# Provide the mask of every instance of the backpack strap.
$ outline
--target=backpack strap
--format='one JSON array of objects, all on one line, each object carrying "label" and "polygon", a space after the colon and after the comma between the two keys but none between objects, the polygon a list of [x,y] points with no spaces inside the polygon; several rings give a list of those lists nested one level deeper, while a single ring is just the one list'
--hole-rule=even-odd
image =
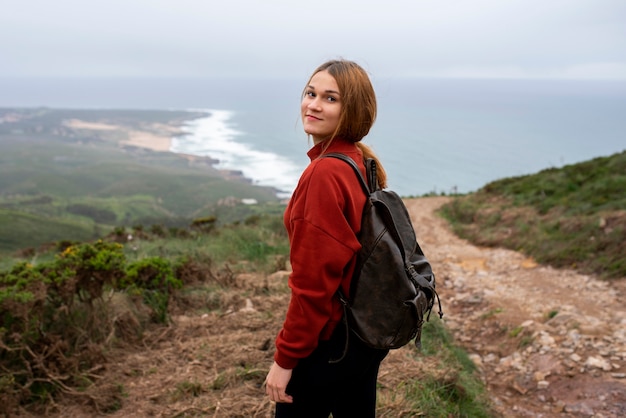
[{"label": "backpack strap", "polygon": [[[366,195],[370,194],[372,190],[376,190],[377,186],[375,163],[374,159],[368,159],[365,163],[368,182],[363,178],[361,171],[353,159],[344,154],[338,153],[329,153],[322,155],[322,158],[327,157],[331,157],[339,159],[344,161],[350,165],[355,171],[363,189],[365,191]],[[374,185],[373,187],[370,185]]]},{"label": "backpack strap", "polygon": [[[341,362],[347,354],[350,338],[348,319],[348,310],[349,302],[340,286],[336,292],[343,309],[343,318],[342,318],[345,329],[345,343],[342,354],[339,358],[332,358],[327,361],[331,364],[335,364]],[[366,195],[368,197],[371,193],[370,187],[368,185],[355,161],[351,158],[344,154],[338,153],[329,153],[321,156],[321,158],[328,157],[340,159],[347,163],[353,168]],[[368,158],[365,163],[367,177],[370,185],[377,185],[376,177],[375,164],[374,160]]]}]

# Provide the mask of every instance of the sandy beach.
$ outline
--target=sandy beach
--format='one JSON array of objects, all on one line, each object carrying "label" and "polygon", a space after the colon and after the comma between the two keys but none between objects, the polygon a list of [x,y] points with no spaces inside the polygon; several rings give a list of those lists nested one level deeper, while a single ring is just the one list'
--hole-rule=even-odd
[{"label": "sandy beach", "polygon": [[132,128],[127,126],[110,124],[97,122],[89,122],[78,119],[70,119],[65,121],[63,125],[75,130],[84,130],[97,131],[103,134],[108,133],[114,133],[121,138],[126,138],[119,141],[120,146],[131,146],[149,149],[156,151],[170,151],[173,137],[182,134],[180,127],[176,126],[159,123],[154,123],[146,124],[139,129]]},{"label": "sandy beach", "polygon": [[132,130],[128,132],[129,140],[120,142],[123,145],[127,145],[151,149],[157,151],[170,151],[171,147],[173,134],[168,135],[166,134],[157,134],[150,132]]}]

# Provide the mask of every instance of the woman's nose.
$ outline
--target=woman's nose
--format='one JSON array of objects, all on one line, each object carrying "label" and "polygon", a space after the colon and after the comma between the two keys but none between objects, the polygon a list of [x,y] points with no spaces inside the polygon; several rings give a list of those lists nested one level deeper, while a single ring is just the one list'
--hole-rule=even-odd
[{"label": "woman's nose", "polygon": [[315,97],[308,103],[307,107],[310,109],[318,109],[320,108],[319,99],[316,97]]}]

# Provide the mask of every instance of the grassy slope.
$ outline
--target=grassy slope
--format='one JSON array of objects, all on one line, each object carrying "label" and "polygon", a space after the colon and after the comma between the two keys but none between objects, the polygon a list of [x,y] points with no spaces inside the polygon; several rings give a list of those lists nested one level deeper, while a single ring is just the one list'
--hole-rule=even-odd
[{"label": "grassy slope", "polygon": [[[268,366],[266,354],[250,357],[250,352],[262,353],[249,333],[269,333],[272,339],[282,319],[271,311],[288,302],[289,289],[285,281],[262,280],[255,273],[266,275],[286,268],[289,246],[281,215],[276,214],[250,217],[244,222],[214,229],[209,232],[191,231],[187,236],[156,236],[148,232],[118,248],[124,253],[126,267],[139,261],[159,259],[174,266],[183,258],[189,262],[185,269],[177,270],[177,278],[190,282],[182,289],[169,289],[174,293],[169,302],[173,310],[194,317],[214,313],[226,317],[219,322],[240,321],[239,315],[223,315],[243,301],[242,294],[250,296],[259,312],[245,317],[245,324],[259,321],[254,330],[236,325],[236,331],[228,327],[219,329],[224,333],[218,345],[211,348],[223,353],[234,336],[241,355],[229,356],[233,363],[222,362],[223,369],[215,380],[190,380],[198,389],[198,397],[209,410],[219,398],[231,398],[238,393],[233,387],[250,385],[250,375],[240,372],[242,366],[264,377]],[[380,389],[386,396],[379,397],[378,410],[382,416],[422,415],[420,411],[429,411],[429,416],[482,417],[492,416],[487,396],[474,365],[463,351],[456,346],[444,323],[435,316],[424,325],[423,351],[405,351],[405,360],[397,360],[390,370],[397,370],[398,362],[411,368],[412,372],[386,380],[392,385]],[[112,398],[116,409],[125,405],[124,386],[134,379],[128,374],[121,380],[115,378],[115,391],[107,390],[107,383],[120,372],[115,362],[107,364],[105,377],[83,392],[90,377],[80,380],[82,394],[98,393],[97,402],[102,406],[111,405],[106,397]],[[141,308],[127,312],[134,320],[131,334],[120,333],[117,337],[137,335],[146,325],[139,312],[148,312],[155,307],[144,300]],[[106,302],[119,301],[111,305],[111,311],[102,311],[101,319],[117,321],[119,317],[118,306],[131,292],[118,292],[114,298],[108,289]],[[65,338],[72,339],[71,330],[77,327],[73,322],[87,316],[80,307],[90,305],[76,303],[70,308],[83,315],[60,316],[55,322],[65,321],[62,329],[69,330]],[[138,351],[146,354],[145,345],[130,337],[124,344],[124,351],[131,356]],[[185,351],[189,356],[202,358],[207,349],[205,340],[199,350],[185,343]],[[81,340],[99,337],[98,328],[81,325]],[[47,264],[51,272],[59,258],[40,257],[31,264]],[[187,411],[188,404],[175,401],[168,401],[168,409],[171,413],[181,406]],[[185,335],[184,340],[190,340],[183,327],[173,327],[172,339]],[[181,389],[180,379],[164,383],[173,393]],[[109,346],[101,341],[91,341],[91,350],[107,350]],[[249,281],[236,279],[238,273],[254,278]],[[24,406],[36,410],[42,404],[31,402]],[[67,361],[63,367],[75,368],[78,363]],[[72,359],[77,358],[65,349],[62,353]],[[13,392],[16,399],[29,391]],[[98,322],[105,329],[112,325],[107,322]],[[241,333],[248,333],[243,344],[240,339]],[[85,269],[92,265],[85,255]],[[235,383],[224,384],[225,375]],[[0,267],[0,279],[8,269]],[[134,296],[133,306],[143,300]],[[44,345],[40,348],[48,352],[54,349]],[[72,397],[70,403],[79,402],[80,398]],[[77,246],[69,254],[79,254]],[[14,380],[6,388],[14,389]],[[94,258],[102,260],[111,259],[103,256]],[[154,375],[160,380],[163,371]],[[257,398],[262,398],[262,392],[257,392]],[[31,266],[22,271],[33,271]],[[27,275],[22,273],[21,283]],[[87,251],[80,254],[93,254]]]},{"label": "grassy slope", "polygon": [[57,241],[62,237],[70,237],[74,240],[86,241],[97,237],[97,232],[91,224],[84,222],[76,222],[59,219],[50,219],[43,222],[41,217],[22,212],[0,209],[0,224],[2,227],[2,232],[0,235],[0,249],[6,248],[10,249],[25,248],[25,243],[38,244]]},{"label": "grassy slope", "polygon": [[[186,224],[193,217],[213,215],[218,211],[217,201],[231,196],[238,198],[252,198],[262,203],[277,203],[277,198],[271,189],[252,186],[245,181],[225,180],[223,175],[206,163],[191,164],[187,159],[175,154],[119,146],[120,132],[75,131],[61,125],[64,119],[77,118],[88,121],[103,121],[132,128],[142,127],[148,122],[172,123],[190,117],[186,112],[108,111],[72,111],[41,109],[29,111],[31,118],[15,123],[0,125],[0,207],[3,211],[0,220],[0,252],[39,245],[54,240],[69,239],[81,240],[92,236],[94,231],[111,229],[115,225],[131,225],[141,223]],[[70,212],[66,209],[73,205],[87,210]],[[231,222],[229,216],[237,212],[225,213],[221,215]]]},{"label": "grassy slope", "polygon": [[442,209],[442,213],[451,221],[456,233],[480,245],[501,246],[523,251],[541,262],[560,267],[574,267],[584,272],[597,274],[609,278],[626,277],[626,155],[625,151],[608,157],[603,157],[557,169],[548,169],[532,175],[504,179],[490,183],[475,193],[458,198]]}]

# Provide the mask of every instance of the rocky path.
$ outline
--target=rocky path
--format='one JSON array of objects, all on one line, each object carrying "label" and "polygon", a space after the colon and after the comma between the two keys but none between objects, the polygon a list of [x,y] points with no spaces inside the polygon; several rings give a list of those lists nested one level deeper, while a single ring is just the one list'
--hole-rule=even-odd
[{"label": "rocky path", "polygon": [[498,411],[505,417],[626,417],[626,280],[607,282],[571,271],[539,266],[531,259],[511,250],[476,247],[452,234],[447,224],[433,213],[449,198],[438,197],[406,201],[421,245],[433,265],[446,314],[445,320],[456,338],[468,351],[479,368]]}]

